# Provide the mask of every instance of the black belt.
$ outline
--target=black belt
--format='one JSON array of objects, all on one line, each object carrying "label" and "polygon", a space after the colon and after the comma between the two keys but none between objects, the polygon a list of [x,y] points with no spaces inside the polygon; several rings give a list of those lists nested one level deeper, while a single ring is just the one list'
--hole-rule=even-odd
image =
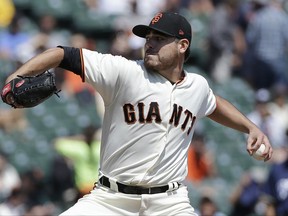
[{"label": "black belt", "polygon": [[[168,185],[157,187],[153,187],[147,188],[139,186],[132,186],[121,184],[123,183],[116,182],[116,183],[118,187],[118,192],[124,193],[127,194],[139,194],[137,195],[144,194],[152,194],[161,193],[165,192],[169,190],[169,186]],[[100,184],[109,188],[111,188],[109,178],[105,177],[107,176],[102,176],[99,180],[99,182]],[[176,189],[178,188],[180,184],[178,182],[177,184],[177,188],[174,189]]]}]

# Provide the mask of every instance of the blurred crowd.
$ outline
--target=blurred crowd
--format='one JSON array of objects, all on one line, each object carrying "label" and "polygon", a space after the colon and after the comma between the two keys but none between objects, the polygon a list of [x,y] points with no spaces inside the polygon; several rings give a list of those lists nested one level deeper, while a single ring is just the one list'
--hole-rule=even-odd
[{"label": "blurred crowd", "polygon": [[[24,7],[24,2],[41,2],[30,0],[0,0],[0,82],[3,87],[7,76],[25,62],[37,54],[47,49],[58,45],[80,47],[123,56],[133,60],[142,58],[143,39],[135,37],[130,30],[135,24],[146,23],[159,11],[171,11],[178,12],[187,18],[192,25],[193,35],[190,56],[186,63],[187,68],[195,68],[208,78],[213,85],[225,85],[235,78],[242,79],[254,93],[253,108],[247,116],[267,134],[274,148],[274,155],[271,161],[258,167],[251,166],[231,191],[227,206],[231,206],[228,212],[223,211],[223,206],[218,206],[217,195],[213,195],[217,189],[217,181],[221,177],[217,171],[215,159],[217,155],[210,149],[203,130],[194,135],[188,155],[188,172],[187,183],[200,194],[196,203],[191,203],[202,216],[236,215],[253,215],[280,216],[288,215],[288,105],[287,101],[288,79],[287,55],[288,41],[288,2],[284,0],[83,0],[74,0],[76,5],[83,10],[82,17],[91,18],[80,25],[77,18],[56,16],[52,12],[53,7],[39,15],[29,7]],[[48,175],[36,167],[24,172],[17,170],[9,160],[9,155],[0,146],[0,215],[31,215],[48,216],[56,215],[94,187],[92,178],[97,180],[100,127],[88,124],[81,133],[67,137],[54,137],[53,150],[57,153],[51,163],[51,171]],[[89,103],[97,108],[98,114],[103,115],[103,105],[97,93],[93,91],[89,85],[83,84],[77,76],[61,69],[55,69],[58,87],[64,94],[77,99],[80,104]],[[13,131],[24,132],[29,124],[25,110],[15,110],[1,104],[0,109],[0,129],[2,134],[9,134]],[[70,0],[63,0],[54,5],[55,1],[44,0],[55,7]],[[101,18],[98,26],[92,24],[94,16]],[[206,180],[215,180],[207,190]],[[100,24],[108,22],[107,27],[100,28]],[[84,24],[90,24],[90,29],[84,29]],[[246,89],[241,90],[245,93]]]}]

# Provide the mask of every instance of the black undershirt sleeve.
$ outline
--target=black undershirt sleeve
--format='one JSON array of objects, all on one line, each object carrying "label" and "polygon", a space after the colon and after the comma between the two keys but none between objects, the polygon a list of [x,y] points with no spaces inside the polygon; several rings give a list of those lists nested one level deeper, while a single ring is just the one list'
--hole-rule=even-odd
[{"label": "black undershirt sleeve", "polygon": [[60,46],[56,46],[63,49],[64,51],[64,57],[58,67],[71,71],[76,74],[80,76],[82,79],[83,82],[84,80],[84,70],[82,66],[83,66],[81,49],[72,47]]}]

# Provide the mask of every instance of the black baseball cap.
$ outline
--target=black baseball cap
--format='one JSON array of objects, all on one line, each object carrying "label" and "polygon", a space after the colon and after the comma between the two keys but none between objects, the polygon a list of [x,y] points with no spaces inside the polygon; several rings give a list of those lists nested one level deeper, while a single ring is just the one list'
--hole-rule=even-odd
[{"label": "black baseball cap", "polygon": [[132,32],[136,35],[140,37],[145,38],[148,33],[152,30],[158,31],[158,32],[181,39],[187,39],[189,42],[189,46],[185,54],[185,59],[189,58],[191,40],[192,38],[192,29],[190,24],[185,17],[177,13],[171,12],[158,12],[151,21],[149,25],[136,25],[132,30]]}]

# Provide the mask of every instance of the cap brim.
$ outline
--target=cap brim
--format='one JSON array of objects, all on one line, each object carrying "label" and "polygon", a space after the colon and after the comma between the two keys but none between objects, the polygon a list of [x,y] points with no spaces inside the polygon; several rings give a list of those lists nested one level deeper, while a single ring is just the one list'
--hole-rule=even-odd
[{"label": "cap brim", "polygon": [[166,35],[173,36],[175,35],[172,35],[164,31],[160,30],[156,28],[151,27],[146,25],[139,25],[135,26],[132,30],[132,32],[136,35],[140,37],[145,38],[148,33],[152,30],[159,32]]}]

